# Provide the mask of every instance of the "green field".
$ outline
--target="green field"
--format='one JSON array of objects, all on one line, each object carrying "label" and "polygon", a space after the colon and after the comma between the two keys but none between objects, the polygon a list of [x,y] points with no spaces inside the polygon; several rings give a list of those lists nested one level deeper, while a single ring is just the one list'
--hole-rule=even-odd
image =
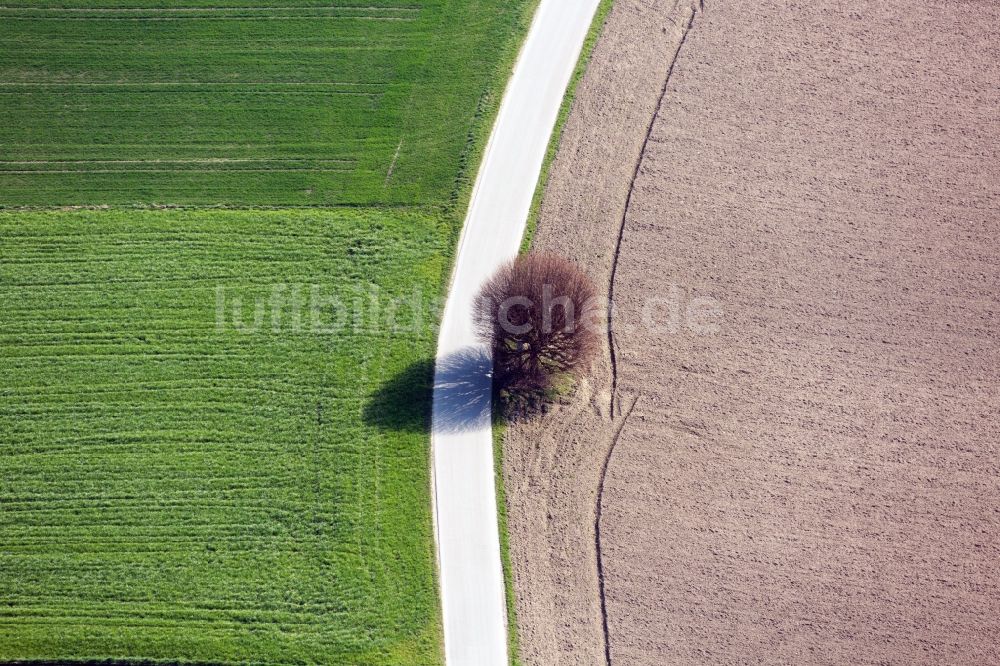
[{"label": "green field", "polygon": [[[385,298],[406,298],[415,286],[435,294],[446,269],[447,237],[433,218],[411,213],[300,211],[132,212],[0,214],[0,376],[0,428],[4,440],[0,498],[0,659],[122,655],[188,660],[389,664],[435,662],[437,633],[426,436],[361,417],[382,383],[433,352],[432,318],[416,329],[413,310],[400,311],[396,325],[413,332],[396,337],[371,315],[361,329],[316,334],[309,309],[313,284],[326,304],[335,296],[349,304],[356,296],[347,275],[376,287]],[[268,300],[259,331],[238,330],[233,322],[233,299],[242,297],[241,322],[252,325],[257,296]],[[276,332],[270,297],[275,284],[289,285]],[[391,408],[424,413],[424,395],[415,386],[414,401]],[[336,328],[332,307],[316,320],[323,329]],[[217,286],[223,286],[224,318],[217,319]],[[305,286],[297,307],[289,292],[296,283]],[[293,309],[303,321],[296,331]]]},{"label": "green field", "polygon": [[338,0],[254,3],[243,0],[100,0],[39,0],[0,6],[0,206],[95,204],[320,205],[424,204],[449,198],[485,87],[495,78],[496,64],[510,52],[511,37],[522,18],[525,0],[425,0],[414,4],[369,0],[354,4]]},{"label": "green field", "polygon": [[[443,662],[429,494],[429,377],[437,319],[433,304],[444,288],[473,173],[534,0],[432,0],[418,4],[221,1],[43,0],[0,6],[0,286],[0,662],[232,663],[415,666]],[[377,293],[381,309],[356,308]]]}]

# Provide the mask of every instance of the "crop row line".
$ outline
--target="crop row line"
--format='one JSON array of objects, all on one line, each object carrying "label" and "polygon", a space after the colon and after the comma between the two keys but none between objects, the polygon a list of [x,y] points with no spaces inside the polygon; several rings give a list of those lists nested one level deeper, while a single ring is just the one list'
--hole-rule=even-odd
[{"label": "crop row line", "polygon": [[[306,96],[332,96],[366,98],[374,100],[380,97],[379,93],[359,91],[325,89],[307,90],[303,89],[287,90],[263,90],[246,88],[240,90],[215,92],[214,95],[239,95],[301,97]],[[133,96],[145,94],[154,95],[193,95],[210,92],[208,90],[176,89],[131,89],[128,94]],[[125,94],[107,91],[87,90],[83,91],[58,91],[50,94],[55,97],[70,99],[70,95],[77,97],[84,95],[90,96],[113,95]],[[27,93],[8,90],[0,90],[0,95],[15,96],[20,98],[33,96],[37,93]],[[131,111],[132,115],[143,112],[148,112],[148,108]],[[119,112],[123,117],[127,112],[120,108]],[[159,106],[167,106],[162,101]]]},{"label": "crop row line", "polygon": [[[220,625],[237,627],[249,624],[280,625],[284,627],[296,627],[298,632],[306,628],[322,629],[331,615],[348,613],[344,610],[326,610],[322,614],[311,611],[305,611],[295,614],[300,620],[290,616],[290,611],[271,611],[249,608],[244,611],[218,612],[201,611],[197,617],[190,613],[165,611],[158,613],[162,618],[139,619],[96,612],[92,614],[75,613],[69,614],[41,613],[47,609],[42,608],[36,613],[17,612],[9,614],[0,612],[0,625],[19,627],[30,625],[48,626],[54,624],[92,626],[96,620],[103,626],[137,628],[145,629],[202,626],[207,629]],[[177,619],[170,619],[169,614],[177,615]]]},{"label": "crop row line", "polygon": [[36,7],[4,5],[0,7],[0,12],[9,11],[51,12],[66,13],[80,12],[85,13],[118,13],[141,12],[162,12],[179,13],[192,12],[199,13],[203,12],[250,11],[307,11],[384,12],[418,13],[422,9],[418,6],[348,6],[344,5],[336,6],[302,6],[298,7],[286,6],[236,6],[194,7]]},{"label": "crop row line", "polygon": [[[185,607],[181,606],[172,608],[156,607],[151,604],[136,604],[143,607],[143,614],[150,619],[171,620],[170,615],[178,615],[193,619],[222,617],[235,615],[242,616],[274,616],[279,618],[315,618],[318,622],[322,619],[316,609],[324,613],[336,612],[339,606],[333,604],[325,605],[311,604],[312,608],[299,608],[293,604],[287,604],[285,608],[267,609],[249,605],[217,608]],[[96,617],[110,617],[106,609],[90,607],[70,608],[55,605],[39,604],[35,606],[10,610],[0,608],[0,616],[8,620],[35,617],[69,617],[73,618]],[[303,623],[302,620],[296,619],[294,623]]]},{"label": "crop row line", "polygon": [[[123,389],[120,383],[116,385],[104,383],[94,385],[88,384],[69,385],[71,390],[55,388],[50,385],[31,387],[22,387],[0,390],[0,396],[5,397],[19,396],[35,398],[79,395],[77,389],[87,387],[91,395],[131,395],[144,392],[197,391],[227,392],[234,391],[255,391],[285,393],[292,391],[301,394],[309,395],[337,389],[334,387],[317,387],[306,384],[295,384],[284,382],[269,383],[265,386],[256,386],[251,383],[243,383],[239,380],[232,381],[208,379],[199,381],[194,379],[166,381],[151,384],[140,382]],[[353,392],[358,387],[352,386],[352,394],[348,396],[328,395],[331,400],[359,399]],[[300,398],[289,394],[288,399],[293,401]]]},{"label": "crop row line", "polygon": [[[264,392],[287,393],[291,388],[298,392],[307,392],[316,393],[322,391],[307,384],[296,385],[278,381],[274,386],[255,386],[247,384],[241,384],[239,380],[216,380],[212,379],[200,380],[186,378],[182,380],[164,381],[152,383],[144,382],[125,387],[120,384],[87,384],[72,385],[73,390],[86,387],[91,395],[111,395],[116,394],[129,395],[146,392],[185,391],[217,391],[221,392],[254,390]],[[37,398],[78,395],[78,391],[53,388],[50,384],[38,386],[25,386],[0,390],[0,396],[7,397],[17,396]],[[349,399],[346,396],[340,397],[331,394],[330,399]],[[289,394],[288,399],[292,401],[300,399]],[[357,399],[355,395],[349,398]]]},{"label": "crop row line", "polygon": [[[245,475],[221,477],[213,477],[207,480],[226,482],[226,486],[216,487],[205,487],[202,482],[207,479],[203,476],[193,479],[189,474],[182,477],[187,485],[179,486],[175,483],[178,477],[136,479],[131,485],[122,485],[121,490],[129,490],[135,493],[149,494],[155,482],[164,484],[163,491],[172,493],[201,492],[235,492],[255,490],[260,491],[298,490],[302,484],[302,478],[292,469],[285,469],[282,474],[274,474],[249,477]],[[98,490],[106,490],[100,480],[88,478],[84,481],[72,481],[64,480],[63,484],[50,480],[40,481],[35,479],[29,487],[18,488],[17,496],[29,498],[34,497],[42,499],[54,497],[53,492],[63,495],[70,491],[64,485],[73,483],[72,492],[84,493],[88,496]],[[256,449],[247,448],[247,452],[251,454],[260,452]],[[266,487],[259,484],[262,480],[268,480]],[[59,485],[54,491],[48,486]],[[47,488],[36,488],[36,484]],[[351,454],[359,453],[352,450]]]},{"label": "crop row line", "polygon": [[244,21],[268,21],[283,20],[310,21],[319,20],[393,22],[412,22],[417,19],[408,17],[359,15],[326,15],[322,14],[308,15],[237,15],[227,16],[197,15],[178,17],[156,16],[130,17],[120,16],[81,16],[77,17],[61,16],[41,16],[5,14],[1,14],[5,20],[82,22],[89,21],[152,22],[168,22],[193,20],[208,21],[227,21],[231,20]]},{"label": "crop row line", "polygon": [[[225,618],[250,616],[271,617],[269,621],[286,624],[281,618],[296,618],[313,619],[317,622],[321,622],[324,615],[343,613],[342,604],[320,604],[313,602],[300,607],[295,604],[282,604],[273,602],[270,604],[278,607],[273,609],[250,605],[217,608],[209,607],[195,607],[179,605],[172,607],[156,606],[148,602],[136,602],[132,605],[138,606],[142,616],[152,619],[157,615],[163,620],[170,621],[172,616],[177,616],[174,621],[185,622],[190,618],[195,619],[221,617]],[[113,618],[106,609],[89,607],[70,608],[49,604],[37,604],[25,607],[19,599],[19,609],[12,612],[0,612],[0,617],[4,617],[8,622],[20,620],[22,624],[30,622],[30,618],[58,617],[83,618]],[[297,624],[302,624],[301,620],[292,620]]]},{"label": "crop row line", "polygon": [[[152,279],[130,278],[126,279],[103,277],[93,280],[67,280],[48,282],[8,282],[0,287],[0,294],[7,292],[14,294],[23,289],[60,289],[68,287],[77,287],[88,288],[92,292],[106,293],[109,286],[148,285],[142,288],[145,295],[174,292],[178,286],[194,286],[200,284],[216,286],[222,281],[233,279],[231,275],[216,276],[194,277],[189,276]],[[78,318],[70,319],[54,317],[42,323],[49,324],[95,322],[94,318]],[[249,295],[258,296],[266,296],[271,283],[260,282],[255,284],[263,290]],[[42,261],[12,262],[6,264],[12,266],[27,266],[50,263]],[[273,265],[296,265],[296,259],[285,260],[275,259]],[[272,273],[265,276],[273,276],[277,281],[288,283],[289,279],[280,273]],[[4,314],[7,323],[13,321],[12,313],[18,310],[11,306]],[[241,285],[241,288],[252,289],[255,283]],[[31,312],[33,307],[26,304],[24,311]],[[352,294],[338,293],[338,295],[350,298]],[[253,302],[247,300],[248,309]],[[363,265],[360,261],[355,266]],[[83,289],[85,294],[88,289]]]},{"label": "crop row line", "polygon": [[[198,627],[198,632],[226,634],[231,631],[233,626],[238,627],[248,624],[260,624],[275,625],[274,618],[243,618],[236,620],[228,620],[217,618],[201,620],[190,618],[182,618],[174,622],[149,620],[145,621],[130,620],[107,622],[108,626],[138,629],[185,627]],[[68,616],[48,618],[40,617],[33,617],[28,621],[0,616],[0,626],[11,626],[16,627],[28,624],[48,625],[57,624],[61,627],[76,625],[93,628],[93,617],[83,616],[79,619]],[[327,626],[318,618],[316,622],[298,622],[287,620],[280,622],[281,625],[314,627],[318,630]],[[99,617],[111,619],[107,615]],[[328,615],[334,615],[331,611]]]},{"label": "crop row line", "polygon": [[[157,499],[147,494],[78,495],[72,496],[32,496],[19,494],[11,498],[0,498],[0,504],[6,511],[19,512],[46,513],[57,511],[87,510],[89,504],[92,509],[150,507],[154,508],[199,507],[222,508],[236,506],[279,511],[285,513],[297,510],[302,502],[297,498],[290,498],[283,501],[276,498],[272,492],[261,495],[232,494],[220,496],[219,492],[197,489],[170,491],[166,497]],[[241,447],[241,453],[270,453],[271,449],[259,449],[244,452]],[[60,503],[67,507],[59,508]],[[195,451],[192,447],[188,452]]]},{"label": "crop row line", "polygon": [[0,174],[28,175],[33,174],[45,175],[58,174],[121,174],[144,173],[178,174],[189,173],[270,173],[302,172],[321,173],[350,173],[352,169],[333,168],[283,167],[285,168],[219,168],[215,169],[205,168],[163,169],[0,169]]},{"label": "crop row line", "polygon": [[[229,474],[201,474],[196,477],[182,466],[168,470],[175,473],[168,475],[161,475],[153,479],[165,482],[172,482],[179,479],[192,483],[196,481],[199,485],[208,482],[236,482],[247,483],[251,481],[274,481],[276,476],[272,473],[263,473],[255,474],[250,470],[234,470]],[[94,484],[99,484],[109,479],[115,479],[121,485],[120,469],[113,472],[101,473],[89,473],[86,479],[82,480],[78,478],[74,480],[49,478],[38,478],[30,480],[32,485],[47,486],[55,485],[61,486],[67,483],[72,483],[79,488],[86,482]],[[150,478],[148,477],[136,483],[136,486],[148,487]]]},{"label": "crop row line", "polygon": [[193,158],[191,159],[159,159],[125,160],[78,159],[70,160],[0,160],[0,165],[15,164],[19,165],[38,164],[176,164],[251,163],[264,163],[303,162],[334,163],[352,164],[357,160],[351,159],[316,158]]},{"label": "crop row line", "polygon": [[[308,81],[254,81],[186,81],[102,82],[0,82],[0,87],[7,86],[30,87],[68,86],[96,87],[101,86],[118,87],[141,86],[147,87],[160,86],[301,86],[372,86],[381,87],[388,84],[379,82]],[[149,144],[153,145],[184,145],[182,144]],[[78,145],[90,145],[88,144],[74,144]]]},{"label": "crop row line", "polygon": [[[58,526],[37,525],[6,522],[2,524],[5,534],[5,545],[14,547],[45,543],[55,540],[67,543],[109,543],[116,540],[107,538],[114,534],[126,533],[125,543],[151,539],[150,546],[158,542],[172,542],[179,538],[198,541],[229,536],[236,538],[244,536],[279,537],[299,532],[311,534],[329,534],[344,531],[338,511],[318,507],[326,519],[322,524],[312,521],[306,526],[290,522],[306,508],[315,515],[317,507],[305,506],[273,513],[264,508],[233,506],[226,510],[195,507],[190,511],[182,511],[177,508],[158,510],[141,507],[130,512],[94,511],[80,520],[66,521],[67,512],[34,516],[38,518],[60,521]],[[173,524],[160,527],[151,527],[145,523],[151,518],[173,519]],[[237,522],[237,517],[250,521],[257,518],[257,522]]]}]

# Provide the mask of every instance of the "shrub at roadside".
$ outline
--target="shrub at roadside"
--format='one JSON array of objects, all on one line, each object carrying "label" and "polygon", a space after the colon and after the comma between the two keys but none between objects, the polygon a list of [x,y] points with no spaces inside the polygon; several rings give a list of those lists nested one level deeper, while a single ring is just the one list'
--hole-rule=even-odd
[{"label": "shrub at roadside", "polygon": [[483,286],[475,302],[475,321],[480,336],[491,348],[493,359],[493,387],[504,416],[517,417],[541,408],[554,397],[560,387],[587,370],[600,344],[598,315],[593,284],[577,266],[565,259],[551,254],[533,253],[516,258],[505,265]]}]

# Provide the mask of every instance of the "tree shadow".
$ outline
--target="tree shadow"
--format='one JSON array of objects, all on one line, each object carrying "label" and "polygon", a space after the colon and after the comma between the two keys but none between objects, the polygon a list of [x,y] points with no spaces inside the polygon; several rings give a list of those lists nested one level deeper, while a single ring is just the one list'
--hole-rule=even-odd
[{"label": "tree shadow", "polygon": [[433,359],[424,359],[413,363],[378,389],[363,409],[362,415],[365,423],[382,429],[400,432],[427,433],[432,432],[432,408],[434,412],[433,431],[437,433],[458,433],[481,427],[483,422],[490,423],[492,404],[491,360],[484,350],[470,347],[451,354],[440,360],[436,367]]},{"label": "tree shadow", "polygon": [[437,366],[434,383],[435,393],[433,415],[433,433],[457,433],[490,426],[492,414],[492,361],[484,348],[468,347],[444,357]]},{"label": "tree shadow", "polygon": [[434,359],[423,359],[410,365],[379,388],[363,408],[362,417],[366,424],[385,430],[400,432],[430,433],[431,404],[434,370]]}]

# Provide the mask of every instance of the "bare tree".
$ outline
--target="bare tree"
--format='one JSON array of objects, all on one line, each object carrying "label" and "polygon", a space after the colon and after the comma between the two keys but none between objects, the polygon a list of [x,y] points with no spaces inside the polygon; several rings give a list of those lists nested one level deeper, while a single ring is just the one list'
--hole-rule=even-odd
[{"label": "bare tree", "polygon": [[475,302],[475,319],[478,332],[492,350],[494,369],[494,389],[504,402],[518,410],[535,406],[549,398],[560,377],[579,375],[587,370],[600,344],[595,320],[596,308],[594,287],[589,279],[576,265],[556,255],[541,253],[532,253],[517,258],[504,265],[483,287]]}]

